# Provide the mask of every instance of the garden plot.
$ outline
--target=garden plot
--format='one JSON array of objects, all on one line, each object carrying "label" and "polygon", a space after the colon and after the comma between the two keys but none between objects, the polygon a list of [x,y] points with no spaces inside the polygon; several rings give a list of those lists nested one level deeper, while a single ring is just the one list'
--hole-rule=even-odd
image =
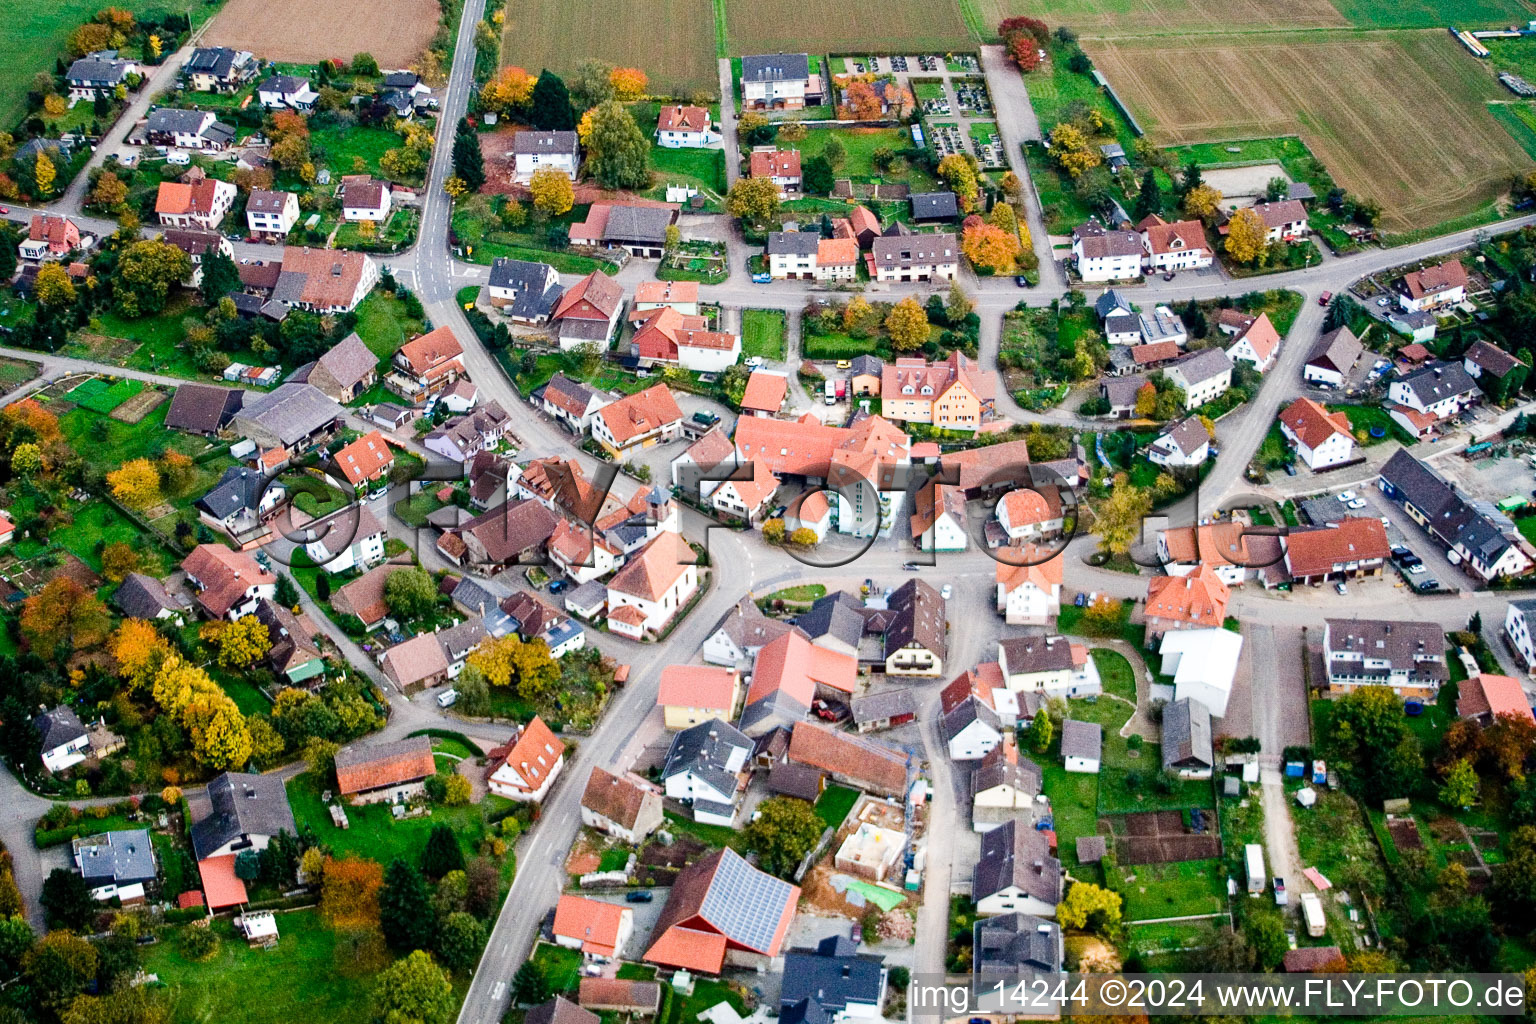
[{"label": "garden plot", "polygon": [[1279,163],[1264,163],[1241,167],[1203,169],[1202,176],[1204,183],[1222,193],[1222,207],[1229,209],[1250,205],[1252,200],[1264,194],[1271,179],[1280,178],[1289,182],[1290,177]]}]

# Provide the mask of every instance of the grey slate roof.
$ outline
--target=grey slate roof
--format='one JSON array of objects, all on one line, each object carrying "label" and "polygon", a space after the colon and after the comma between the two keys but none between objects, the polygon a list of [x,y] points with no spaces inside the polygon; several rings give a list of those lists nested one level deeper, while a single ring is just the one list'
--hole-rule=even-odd
[{"label": "grey slate roof", "polygon": [[289,96],[301,93],[312,85],[307,79],[296,76],[275,74],[258,84],[257,92],[269,92]]},{"label": "grey slate roof", "polygon": [[319,357],[317,364],[328,372],[343,387],[352,387],[366,379],[369,374],[376,372],[379,361],[377,356],[371,351],[356,332],[352,332],[330,349]]},{"label": "grey slate roof", "polygon": [[177,606],[170,598],[163,585],[158,579],[139,573],[131,573],[126,576],[113,595],[113,601],[127,618],[154,620],[162,610],[177,611]]},{"label": "grey slate roof", "polygon": [[847,592],[837,592],[818,599],[809,611],[798,616],[796,625],[812,642],[823,636],[830,636],[856,649],[864,632],[864,617],[860,602]]},{"label": "grey slate roof", "polygon": [[742,57],[741,81],[746,82],[772,82],[795,81],[809,78],[809,58],[807,53],[781,54],[747,55]]},{"label": "grey slate roof", "polygon": [[[1334,669],[1334,655],[1344,653],[1387,661],[1389,668],[1368,672],[1358,660],[1340,660],[1339,667],[1345,669],[1353,677],[1379,677],[1379,682],[1386,683],[1391,670],[1406,671],[1412,684],[1435,686],[1448,680],[1448,669],[1443,656],[1447,642],[1443,628],[1432,622],[1327,619],[1324,655],[1329,664],[1330,674]],[[1434,655],[1439,661],[1416,661],[1417,655]]]},{"label": "grey slate roof", "polygon": [[909,196],[910,209],[914,220],[954,220],[958,215],[959,211],[957,198],[954,192],[947,191],[916,193]]},{"label": "grey slate roof", "polygon": [[918,707],[916,698],[911,688],[900,688],[855,698],[851,702],[852,717],[855,723],[864,724],[917,713]]},{"label": "grey slate roof", "polygon": [[556,996],[549,1001],[530,1008],[526,1013],[524,1019],[525,1024],[599,1024],[601,1017],[560,996]]},{"label": "grey slate roof", "polygon": [[851,1002],[880,1005],[884,996],[885,976],[883,956],[857,954],[855,944],[845,936],[832,936],[820,942],[815,950],[795,949],[785,953],[780,1005],[785,1010],[807,999],[831,1013],[839,1013]]},{"label": "grey slate roof", "polygon": [[882,375],[884,366],[883,360],[876,356],[866,354],[857,356],[852,360],[849,372],[849,376],[857,376],[866,374],[878,377]]},{"label": "grey slate roof", "polygon": [[258,509],[260,500],[268,485],[267,476],[255,470],[237,465],[227,469],[216,486],[195,503],[218,519],[224,519],[243,510],[255,514]]},{"label": "grey slate roof", "polygon": [[1035,762],[1026,757],[1019,756],[1016,763],[1009,763],[1003,755],[1003,747],[997,747],[984,758],[980,767],[971,772],[971,795],[973,799],[979,794],[1003,785],[1009,785],[1018,790],[1033,794],[1040,794],[1043,784],[1043,772]]},{"label": "grey slate roof", "polygon": [[1178,368],[1180,375],[1192,385],[1209,380],[1233,369],[1234,365],[1224,350],[1218,347],[1212,347],[1191,353],[1177,360],[1171,365]]},{"label": "grey slate roof", "polygon": [[1214,763],[1211,739],[1211,716],[1206,704],[1187,698],[1168,703],[1164,708],[1161,730],[1161,744],[1162,766],[1165,771],[1183,768],[1213,767]]},{"label": "grey slate roof", "polygon": [[512,316],[522,319],[533,320],[550,316],[564,291],[555,272],[546,264],[502,258],[493,261],[490,276],[489,287],[515,290],[516,295],[510,306],[505,307]]},{"label": "grey slate roof", "polygon": [[1001,731],[1000,721],[995,710],[974,696],[968,696],[942,718],[941,728],[946,740],[952,740],[973,723],[979,721],[990,728],[995,734]]},{"label": "grey slate roof", "polygon": [[575,131],[520,131],[513,137],[513,154],[576,154],[578,150],[578,137]]},{"label": "grey slate roof", "polygon": [[1073,664],[1070,639],[1063,636],[1028,635],[1007,638],[999,641],[999,651],[1005,659],[1009,675],[1070,670]]},{"label": "grey slate roof", "polygon": [[283,384],[269,394],[257,396],[241,410],[240,418],[251,421],[280,438],[285,445],[303,439],[343,413],[342,407],[311,384]]},{"label": "grey slate roof", "polygon": [[1463,355],[1464,360],[1470,361],[1484,371],[1501,378],[1520,363],[1516,356],[1485,340],[1479,339]]},{"label": "grey slate roof", "polygon": [[603,235],[604,241],[623,243],[651,243],[659,246],[665,243],[667,227],[672,224],[674,216],[670,208],[623,205],[616,205],[610,208]]},{"label": "grey slate roof", "polygon": [[666,758],[661,775],[663,780],[688,772],[706,782],[721,793],[733,793],[737,782],[737,776],[726,768],[734,750],[745,750],[749,756],[754,744],[752,739],[728,723],[716,720],[710,720],[680,732],[674,737]]},{"label": "grey slate roof", "polygon": [[1130,408],[1134,406],[1137,393],[1147,382],[1145,376],[1139,375],[1101,379],[1100,384],[1101,390],[1112,408]]},{"label": "grey slate roof", "polygon": [[191,838],[197,859],[201,860],[223,845],[243,835],[272,837],[285,830],[296,835],[297,830],[282,778],[275,774],[263,775],[226,772],[209,783],[207,789],[211,812],[191,827]]},{"label": "grey slate roof", "polygon": [[1130,312],[1134,310],[1134,304],[1120,292],[1115,289],[1108,289],[1095,302],[1095,310],[1098,316],[1102,319],[1117,309],[1122,309]]},{"label": "grey slate roof", "polygon": [[812,767],[788,761],[773,764],[768,777],[768,787],[771,793],[793,796],[814,803],[820,795],[825,777],[824,773]]},{"label": "grey slate roof", "polygon": [[176,108],[163,107],[151,113],[146,120],[146,131],[154,133],[161,132],[168,133],[197,134],[202,130],[204,123],[209,116],[207,112]]},{"label": "grey slate roof", "polygon": [[783,620],[768,617],[761,612],[748,594],[742,598],[734,608],[725,613],[717,625],[715,632],[724,632],[736,646],[744,651],[764,646],[786,633],[795,631],[797,627]]},{"label": "grey slate roof", "polygon": [[1096,760],[1101,759],[1102,745],[1102,732],[1100,724],[1069,719],[1064,721],[1062,726],[1061,753],[1063,757],[1081,757]]},{"label": "grey slate roof", "polygon": [[771,232],[768,237],[765,250],[768,255],[816,255],[821,236],[816,232],[794,232]]},{"label": "grey slate roof", "polygon": [[108,884],[127,885],[152,881],[158,877],[149,830],[114,830],[82,840],[77,851],[82,876],[92,888]]},{"label": "grey slate roof", "polygon": [[1049,853],[1049,842],[1043,833],[1018,820],[1012,820],[983,835],[981,855],[973,874],[972,900],[977,901],[1015,886],[1024,893],[1053,905],[1061,901],[1063,889],[1063,874],[1059,860]]},{"label": "grey slate roof", "polygon": [[184,71],[209,74],[219,78],[227,77],[235,62],[242,52],[226,47],[206,47],[195,49],[184,67]]},{"label": "grey slate roof", "polygon": [[38,716],[34,721],[34,725],[40,735],[42,752],[47,752],[86,736],[87,732],[75,712],[68,707],[59,706]]},{"label": "grey slate roof", "polygon": [[985,991],[993,983],[983,979],[1024,979],[1035,974],[1057,974],[1063,970],[1062,942],[1059,926],[1054,922],[1029,915],[1016,913],[978,919],[973,927],[973,973],[977,980],[978,991]]},{"label": "grey slate roof", "polygon": [[1114,314],[1104,318],[1103,324],[1106,335],[1111,334],[1141,334],[1141,320],[1139,316],[1134,314]]},{"label": "grey slate roof", "polygon": [[1478,391],[1476,382],[1466,371],[1460,362],[1447,363],[1431,362],[1403,376],[1397,382],[1407,387],[1422,405],[1427,406],[1449,398]]},{"label": "grey slate roof", "polygon": [[241,389],[186,382],[177,388],[165,418],[165,427],[204,433],[213,433],[225,426],[242,407],[245,394]]},{"label": "grey slate roof", "polygon": [[1316,365],[1332,369],[1342,373],[1347,372],[1359,358],[1363,351],[1363,345],[1346,325],[1322,335],[1309,353],[1306,361],[1308,365]]},{"label": "grey slate roof", "polygon": [[1399,448],[1382,467],[1379,477],[1395,490],[1399,499],[1411,503],[1435,529],[1442,529],[1450,518],[1459,512],[1462,501],[1451,486],[1431,467]]},{"label": "grey slate roof", "polygon": [[66,74],[66,79],[71,82],[117,84],[125,79],[130,61],[92,56],[87,56],[76,60],[70,66]]}]

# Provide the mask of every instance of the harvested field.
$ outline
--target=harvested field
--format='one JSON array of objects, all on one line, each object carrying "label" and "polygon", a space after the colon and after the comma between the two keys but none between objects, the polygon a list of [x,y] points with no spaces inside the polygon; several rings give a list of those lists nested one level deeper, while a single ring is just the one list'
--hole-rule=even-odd
[{"label": "harvested field", "polygon": [[1522,149],[1485,107],[1498,86],[1443,30],[1356,35],[1314,34],[1220,36],[1088,42],[1088,52],[1133,108],[1155,140],[1165,145],[1297,133],[1343,187],[1381,203],[1382,225],[1389,233],[1418,229],[1472,213],[1501,195],[1511,174],[1530,166]]},{"label": "harvested field", "polygon": [[[426,48],[436,31],[441,9],[433,0],[390,0],[382,5],[376,0],[231,0],[207,31],[201,45],[221,45],[246,49],[269,61],[313,62],[328,58],[348,60],[358,52],[371,53],[383,68],[404,67],[414,61]],[[273,30],[282,25],[288,30]]]},{"label": "harvested field", "polygon": [[973,39],[955,3],[937,3],[932,0],[891,0],[887,3],[842,8],[834,18],[828,8],[791,0],[726,0],[729,47],[731,55],[779,52],[907,54],[972,49]]},{"label": "harvested field", "polygon": [[564,75],[578,68],[582,62],[592,57],[620,66],[638,66],[649,75],[652,94],[686,97],[697,90],[718,95],[718,71],[715,57],[714,18],[711,0],[590,0],[578,4],[562,0],[531,0],[508,6],[503,39],[503,62],[523,67],[535,75],[544,67]]},{"label": "harvested field", "polygon": [[168,399],[169,395],[165,392],[157,390],[143,391],[119,405],[111,413],[112,418],[131,424],[139,422],[152,411]]},{"label": "harvested field", "polygon": [[1028,15],[1046,20],[1050,26],[1063,25],[1076,29],[1085,37],[1128,37],[1185,30],[1206,32],[1237,29],[1344,27],[1348,22],[1328,0],[1298,0],[1294,4],[1283,0],[1144,0],[1132,4],[1121,0],[965,0],[972,4],[990,33],[1005,16]]}]

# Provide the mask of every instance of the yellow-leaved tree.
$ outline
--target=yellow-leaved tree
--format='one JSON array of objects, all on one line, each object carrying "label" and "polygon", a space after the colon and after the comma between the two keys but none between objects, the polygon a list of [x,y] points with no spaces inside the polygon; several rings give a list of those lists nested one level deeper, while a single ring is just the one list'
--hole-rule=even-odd
[{"label": "yellow-leaved tree", "polygon": [[265,657],[272,647],[268,627],[253,615],[247,615],[234,622],[225,624],[217,633],[214,642],[218,649],[218,663],[221,667],[246,668]]},{"label": "yellow-leaved tree", "polygon": [[529,188],[535,208],[551,216],[559,216],[569,211],[574,203],[574,189],[570,179],[564,172],[552,167],[546,167],[534,172],[529,184]]},{"label": "yellow-leaved tree", "polygon": [[150,689],[157,676],[163,661],[171,652],[170,645],[149,622],[137,619],[126,619],[112,636],[109,647],[118,664],[118,675],[127,681],[132,692],[142,692]]},{"label": "yellow-leaved tree", "polygon": [[50,197],[53,193],[57,174],[55,166],[45,151],[39,151],[34,166],[34,179],[38,195],[42,197]]},{"label": "yellow-leaved tree", "polygon": [[1211,186],[1202,184],[1195,187],[1185,194],[1183,205],[1185,213],[1208,224],[1214,219],[1222,199],[1222,193]]},{"label": "yellow-leaved tree", "polygon": [[142,509],[157,504],[161,499],[159,471],[149,459],[141,457],[124,463],[121,467],[107,474],[107,481],[117,499],[132,507]]},{"label": "yellow-leaved tree", "polygon": [[1050,132],[1050,155],[1066,174],[1074,178],[1102,162],[1102,155],[1098,149],[1091,145],[1082,130],[1073,124],[1064,122],[1056,125]]},{"label": "yellow-leaved tree", "polygon": [[1011,271],[1021,250],[1021,246],[1016,232],[973,219],[963,229],[961,247],[963,254],[979,272],[1001,274]]},{"label": "yellow-leaved tree", "polygon": [[913,351],[921,347],[928,339],[930,327],[926,312],[913,295],[908,295],[894,306],[886,318],[885,327],[895,351]]},{"label": "yellow-leaved tree", "polygon": [[610,75],[610,82],[614,89],[614,97],[623,102],[632,102],[645,96],[648,85],[648,76],[642,71],[636,68],[621,68],[613,69]]},{"label": "yellow-leaved tree", "polygon": [[957,196],[961,209],[968,212],[974,206],[978,185],[976,171],[971,159],[964,154],[953,153],[944,157],[938,165],[936,172],[939,178],[944,181]]},{"label": "yellow-leaved tree", "polygon": [[76,298],[76,289],[64,267],[57,263],[47,263],[38,270],[34,283],[34,291],[38,302],[48,309],[56,309],[73,303]]},{"label": "yellow-leaved tree", "polygon": [[1235,212],[1229,221],[1225,248],[1229,256],[1236,262],[1247,265],[1257,264],[1267,252],[1267,230],[1262,219],[1257,212],[1250,208],[1244,208]]}]

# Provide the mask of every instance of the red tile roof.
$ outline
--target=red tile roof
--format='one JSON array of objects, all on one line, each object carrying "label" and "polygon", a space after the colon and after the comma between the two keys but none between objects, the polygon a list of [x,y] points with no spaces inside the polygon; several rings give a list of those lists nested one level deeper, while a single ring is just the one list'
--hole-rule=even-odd
[{"label": "red tile roof", "polygon": [[900,794],[905,790],[907,777],[907,757],[888,747],[841,732],[819,723],[799,722],[794,725],[788,753],[789,760],[847,778],[888,794]]},{"label": "red tile roof", "polygon": [[233,607],[242,602],[249,587],[276,584],[276,577],[260,568],[251,556],[243,552],[237,552],[218,544],[203,544],[195,547],[180,566],[203,585],[197,600],[210,615],[220,619]]},{"label": "red tile roof", "polygon": [[1315,449],[1337,432],[1349,437],[1353,437],[1347,416],[1342,412],[1329,413],[1322,405],[1308,398],[1299,398],[1281,413],[1281,421],[1299,440],[1301,444],[1310,449]]},{"label": "red tile roof", "polygon": [[343,447],[334,455],[335,463],[349,482],[355,486],[385,476],[393,465],[395,457],[387,441],[379,430],[374,430]]},{"label": "red tile roof", "polygon": [[1170,576],[1153,577],[1149,581],[1145,612],[1146,618],[1180,621],[1203,627],[1219,627],[1223,625],[1230,596],[1229,588],[1217,576],[1214,568],[1203,565],[1184,577]]},{"label": "red tile roof", "polygon": [[1384,527],[1378,518],[1352,518],[1343,519],[1322,528],[1291,532],[1286,539],[1287,562],[1293,577],[1322,575],[1334,571],[1334,565],[1375,559],[1384,560],[1390,555],[1390,544]]},{"label": "red tile roof", "polygon": [[233,853],[198,861],[198,867],[208,908],[214,911],[246,903],[248,899],[247,892],[242,880],[235,874],[234,865],[236,857]]},{"label": "red tile roof", "polygon": [[412,372],[423,375],[434,369],[462,356],[464,350],[462,345],[448,326],[444,325],[403,345],[396,354],[405,360]]},{"label": "red tile roof", "polygon": [[1233,340],[1235,344],[1246,339],[1262,362],[1267,362],[1282,340],[1265,312],[1261,314]]},{"label": "red tile roof", "polygon": [[750,177],[776,177],[797,178],[801,176],[801,156],[797,150],[767,152],[769,151],[754,152],[750,154]]},{"label": "red tile roof", "polygon": [[516,741],[503,757],[492,757],[491,773],[505,764],[520,776],[523,788],[531,792],[536,791],[556,768],[565,750],[565,745],[549,728],[540,717],[535,716],[522,730]]},{"label": "red tile roof", "polygon": [[623,289],[614,279],[598,271],[593,271],[565,291],[552,314],[552,319],[558,320],[564,318],[599,320],[609,320],[622,302]]},{"label": "red tile roof", "polygon": [[552,930],[555,937],[581,940],[581,952],[588,955],[612,957],[615,953],[625,909],[619,905],[570,894],[561,896],[557,905]]},{"label": "red tile roof", "polygon": [[758,370],[751,373],[741,404],[743,410],[765,411],[776,414],[781,408],[787,394],[787,377],[782,374]]},{"label": "red tile roof", "polygon": [[697,560],[691,547],[674,531],[662,531],[624,565],[608,584],[608,589],[650,601],[659,601]]},{"label": "red tile roof", "polygon": [[1142,227],[1147,237],[1147,243],[1153,255],[1191,251],[1208,250],[1203,225],[1194,219],[1169,223],[1165,222],[1150,224],[1144,221]]},{"label": "red tile roof", "polygon": [[682,413],[666,384],[656,384],[643,391],[625,397],[597,411],[596,416],[601,419],[617,444],[623,445],[635,438],[661,429],[682,419]]},{"label": "red tile roof", "polygon": [[672,664],[664,668],[661,676],[657,703],[663,706],[698,708],[723,711],[728,715],[734,710],[734,701],[740,678],[735,670],[722,667]]},{"label": "red tile roof", "polygon": [[709,111],[705,107],[669,105],[661,108],[658,120],[658,131],[697,132],[705,131],[710,125]]},{"label": "red tile roof", "polygon": [[1490,713],[1496,718],[1505,714],[1536,721],[1528,700],[1519,681],[1511,677],[1487,673],[1468,679],[1460,684],[1457,712],[1462,718],[1471,718]]},{"label": "red tile roof", "polygon": [[430,739],[423,736],[379,746],[356,746],[338,751],[335,765],[339,792],[344,795],[415,781],[435,774],[436,768]]},{"label": "red tile roof", "polygon": [[1404,274],[1404,284],[1411,298],[1418,299],[1454,289],[1458,287],[1465,288],[1468,283],[1466,270],[1459,260],[1449,260],[1440,264]]},{"label": "red tile roof", "polygon": [[796,909],[801,890],[748,864],[733,850],[725,849],[712,852],[686,868],[678,875],[652,933],[655,938],[643,958],[654,963],[708,973],[719,973],[728,947],[773,957],[779,954]]}]

